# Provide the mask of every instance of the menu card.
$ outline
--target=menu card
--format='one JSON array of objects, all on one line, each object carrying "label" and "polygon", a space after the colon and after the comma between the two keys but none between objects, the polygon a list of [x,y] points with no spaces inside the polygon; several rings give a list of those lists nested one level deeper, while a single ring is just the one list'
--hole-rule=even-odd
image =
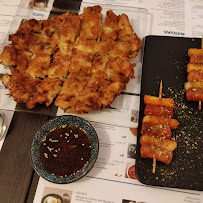
[{"label": "menu card", "polygon": [[148,16],[147,31],[146,35],[157,35],[166,36],[187,37],[191,37],[202,38],[203,18],[202,14],[203,12],[203,5],[202,7],[203,2],[200,0],[193,0],[189,1],[185,0],[176,1],[170,0],[153,0],[149,2],[148,0],[83,0],[83,2],[105,4],[115,5],[119,5],[125,7],[137,7],[144,8],[148,10]]},{"label": "menu card", "polygon": [[[83,178],[75,182],[67,184],[55,184],[40,178],[37,189],[34,201],[35,203],[39,202],[50,194],[57,194],[66,202],[83,202],[94,203],[98,202],[115,203],[131,203],[161,202],[169,203],[173,202],[186,203],[184,202],[198,203],[203,202],[203,193],[199,191],[155,187],[141,184],[136,178],[135,173],[129,174],[130,169],[136,164],[135,159],[135,150],[137,141],[136,136],[136,128],[127,128],[119,126],[91,122],[97,133],[98,134],[100,146],[98,158],[92,170]],[[187,37],[199,37],[201,28],[200,15],[194,13],[195,8],[200,12],[195,5],[198,5],[199,1],[190,1],[190,3],[184,0],[177,3],[168,0],[164,1],[155,0],[150,2],[145,0],[105,0],[101,1],[97,0],[88,1],[84,0],[82,6],[86,6],[94,4],[105,4],[134,7],[139,7],[148,9],[148,13],[147,34]],[[195,20],[188,21],[188,16],[194,18],[199,18],[194,25]],[[191,32],[195,28],[197,32]]]},{"label": "menu card", "polygon": [[200,203],[203,199],[203,193],[198,191],[185,190],[166,188],[161,188],[144,185],[139,182],[136,178],[134,168],[136,163],[135,160],[136,137],[137,133],[135,128],[130,128],[118,127],[110,125],[97,123],[91,123],[97,132],[99,140],[99,153],[95,164],[89,173],[84,177],[78,181],[67,184],[54,184],[40,177],[34,200],[34,203],[38,203],[42,201],[42,199],[48,196],[53,197],[51,194],[57,194],[66,202],[77,203],[81,202],[92,203],[102,202],[103,203],[145,203],[149,202],[154,203],[162,202],[167,203],[175,202],[182,203]]},{"label": "menu card", "polygon": [[[1,1],[0,2],[0,50],[1,50],[3,45],[6,38],[11,25],[15,14],[18,7],[20,3],[20,0],[13,1],[11,0],[3,0]],[[8,111],[4,111],[6,122],[7,131],[10,124],[13,114],[13,112]],[[4,87],[0,80],[0,100],[2,100],[2,95],[5,95],[7,90]],[[5,135],[0,141],[0,150],[1,150],[5,137]],[[4,73],[6,68],[5,69],[2,65],[0,69],[1,71],[0,73]],[[10,102],[8,98],[9,104],[10,106]],[[6,103],[3,105],[7,105]]]},{"label": "menu card", "polygon": [[[203,193],[199,191],[186,190],[167,188],[161,188],[141,184],[136,178],[134,171],[135,159],[135,150],[137,142],[136,135],[136,122],[133,124],[134,128],[91,122],[97,133],[99,138],[100,148],[98,158],[92,170],[83,178],[75,182],[68,184],[55,184],[40,178],[35,195],[34,202],[39,203],[46,196],[50,194],[55,194],[60,196],[64,202],[75,203],[80,202],[95,203],[99,202],[108,203],[137,203],[158,202],[172,203],[170,202],[189,203],[199,203],[203,202]],[[187,37],[201,37],[203,24],[202,15],[203,4],[201,0],[193,0],[189,1],[183,0],[177,2],[170,0],[155,0],[151,1],[143,0],[90,0],[88,1],[84,0],[84,2],[144,8],[148,10],[147,34]],[[8,33],[13,33],[20,24],[21,20],[26,17],[40,19],[46,19],[53,5],[53,1],[48,0],[43,4],[39,4],[34,0],[30,0],[16,1],[9,0],[5,1],[0,1],[0,26],[2,34],[0,36],[0,47],[4,46],[7,42],[5,39]],[[6,108],[14,109],[16,104],[13,100],[8,97],[6,101],[5,105],[10,105]],[[137,105],[135,115],[139,114],[139,94],[137,101],[133,101],[133,105]],[[18,17],[13,22],[14,16],[6,15],[6,10],[13,14],[17,11]],[[9,70],[6,67],[0,66],[0,74],[3,74]],[[0,95],[7,93],[1,91],[7,91],[0,83]],[[141,79],[141,69],[135,74]],[[12,116],[6,118],[11,121]],[[59,109],[58,115],[62,114]],[[51,198],[49,198],[48,202],[51,202]],[[27,12],[22,13],[22,10]]]}]

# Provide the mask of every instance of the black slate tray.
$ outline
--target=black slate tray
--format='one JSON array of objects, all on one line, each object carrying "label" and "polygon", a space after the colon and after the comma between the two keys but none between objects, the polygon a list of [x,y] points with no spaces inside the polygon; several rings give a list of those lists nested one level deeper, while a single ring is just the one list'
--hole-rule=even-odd
[{"label": "black slate tray", "polygon": [[[203,190],[203,105],[201,111],[198,110],[198,102],[188,102],[185,97],[184,84],[187,80],[187,74],[186,70],[189,59],[187,52],[189,48],[201,48],[201,39],[195,38],[164,37],[162,36],[147,36],[145,39],[145,43],[143,64],[141,88],[140,103],[140,110],[138,130],[138,138],[136,166],[136,174],[139,181],[148,185],[176,188],[199,190]],[[180,123],[178,128],[172,131],[172,137],[175,137],[178,145],[177,149],[174,152],[172,162],[168,165],[162,163],[157,161],[156,166],[156,173],[152,174],[152,159],[146,159],[140,158],[140,146],[139,141],[141,134],[140,134],[145,105],[143,99],[145,94],[156,96],[159,94],[159,84],[162,78],[163,82],[163,97],[172,97],[176,104],[177,108],[174,112],[173,118],[177,119]]]}]

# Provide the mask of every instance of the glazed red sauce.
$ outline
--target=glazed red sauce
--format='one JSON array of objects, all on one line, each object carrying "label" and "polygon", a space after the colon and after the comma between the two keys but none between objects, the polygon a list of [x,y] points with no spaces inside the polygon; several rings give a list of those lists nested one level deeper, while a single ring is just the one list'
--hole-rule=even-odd
[{"label": "glazed red sauce", "polygon": [[135,170],[135,165],[132,165],[128,170],[128,174],[131,179],[136,179]]},{"label": "glazed red sauce", "polygon": [[165,124],[157,124],[147,123],[143,123],[141,131],[141,134],[146,135],[148,135],[156,137],[165,137],[166,139],[170,139],[170,138],[172,134],[171,130],[169,125]]},{"label": "glazed red sauce", "polygon": [[172,118],[173,116],[173,108],[171,107],[163,106],[159,105],[147,104],[145,108],[144,115],[148,115],[161,116],[168,118]]},{"label": "glazed red sauce", "polygon": [[83,168],[88,162],[90,158],[91,150],[91,145],[89,137],[86,132],[79,128],[79,127],[67,125],[68,126],[61,126],[54,129],[47,134],[44,139],[41,145],[40,150],[40,159],[42,164],[47,171],[57,176],[62,177],[66,177],[72,175],[74,175],[82,170]]}]

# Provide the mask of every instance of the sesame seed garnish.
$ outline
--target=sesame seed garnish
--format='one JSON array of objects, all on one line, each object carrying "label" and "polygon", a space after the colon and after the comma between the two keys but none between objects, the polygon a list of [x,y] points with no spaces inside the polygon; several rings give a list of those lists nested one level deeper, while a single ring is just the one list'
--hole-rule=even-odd
[{"label": "sesame seed garnish", "polygon": [[44,154],[45,158],[48,158],[48,156],[45,152]]}]

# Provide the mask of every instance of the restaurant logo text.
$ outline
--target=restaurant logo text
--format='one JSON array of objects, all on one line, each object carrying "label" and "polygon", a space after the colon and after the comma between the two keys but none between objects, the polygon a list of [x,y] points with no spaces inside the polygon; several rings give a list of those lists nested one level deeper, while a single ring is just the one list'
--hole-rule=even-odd
[{"label": "restaurant logo text", "polygon": [[186,33],[172,31],[164,30],[165,35],[166,34],[175,35],[179,35],[184,36],[185,34]]}]

